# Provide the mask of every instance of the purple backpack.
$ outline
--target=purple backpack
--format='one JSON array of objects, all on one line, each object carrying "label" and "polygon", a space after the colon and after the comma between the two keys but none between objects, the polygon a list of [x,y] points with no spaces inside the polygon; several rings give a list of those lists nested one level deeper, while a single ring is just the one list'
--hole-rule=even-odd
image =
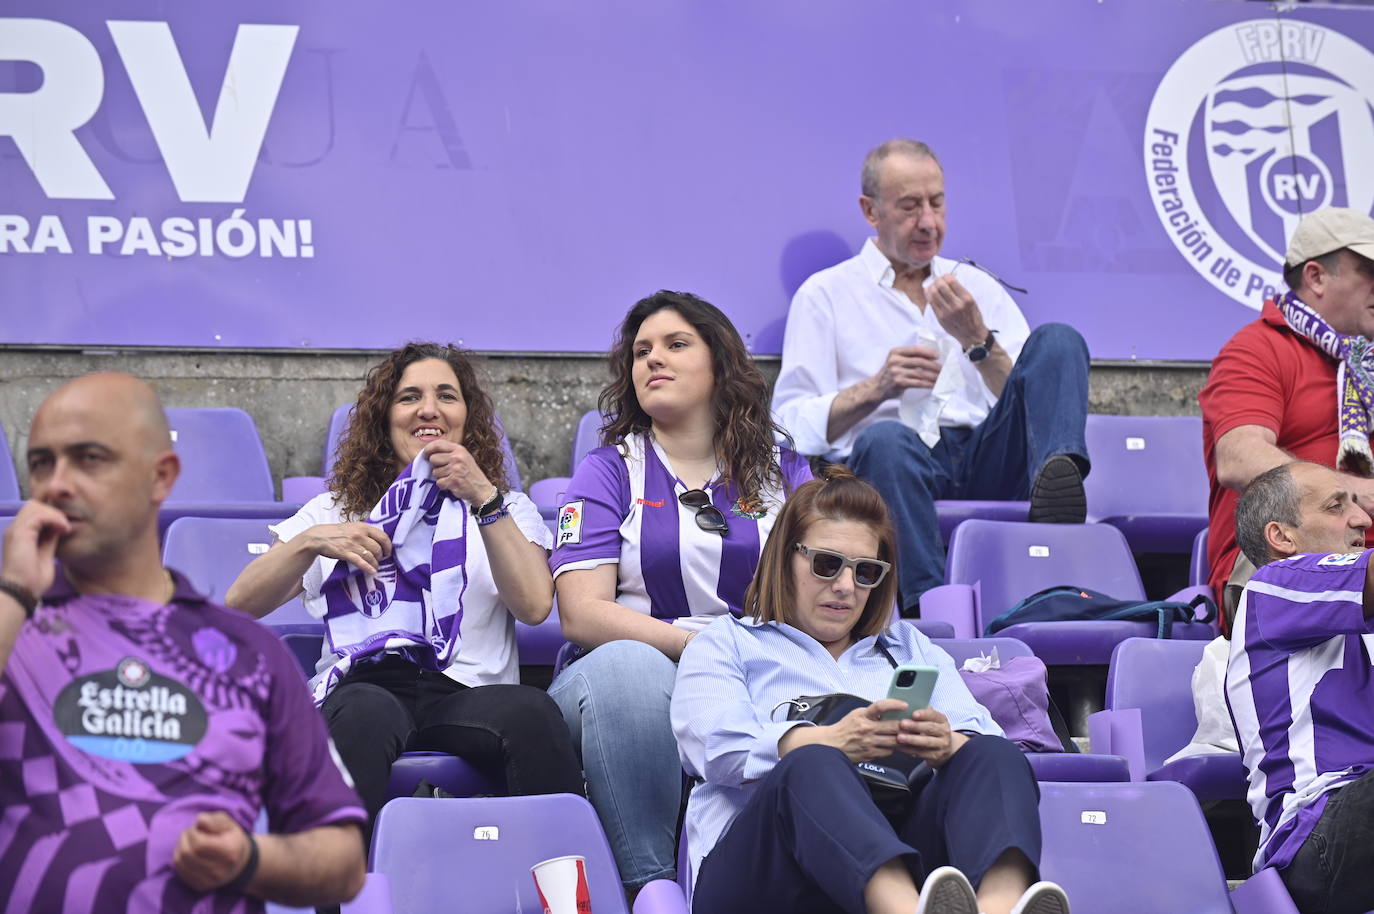
[{"label": "purple backpack", "polygon": [[1002,728],[1007,739],[1014,743],[1024,752],[1078,752],[1077,746],[1070,740],[1061,738],[1052,721],[1052,714],[1057,715],[1049,699],[1046,666],[1040,658],[1032,656],[1018,656],[1002,661],[1000,668],[981,672],[960,670],[960,674],[975,699],[989,711],[992,717]]}]

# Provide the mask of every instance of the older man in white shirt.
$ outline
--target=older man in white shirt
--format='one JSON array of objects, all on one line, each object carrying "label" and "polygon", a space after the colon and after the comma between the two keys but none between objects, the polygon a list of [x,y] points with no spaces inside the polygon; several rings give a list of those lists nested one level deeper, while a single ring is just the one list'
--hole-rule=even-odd
[{"label": "older man in white shirt", "polygon": [[956,261],[938,256],[946,232],[943,170],[931,148],[917,141],[896,138],[870,151],[863,164],[861,210],[877,232],[856,256],[811,276],[796,293],[788,316],[781,371],[774,393],[773,408],[803,454],[844,462],[881,492],[897,522],[901,597],[904,613],[916,616],[920,594],[944,582],[944,553],[933,502],[941,498],[1031,500],[1031,521],[1081,523],[1087,513],[1082,481],[1089,469],[1084,438],[1089,358],[1082,336],[1065,324],[1046,324],[1032,331],[999,280],[967,260]]}]

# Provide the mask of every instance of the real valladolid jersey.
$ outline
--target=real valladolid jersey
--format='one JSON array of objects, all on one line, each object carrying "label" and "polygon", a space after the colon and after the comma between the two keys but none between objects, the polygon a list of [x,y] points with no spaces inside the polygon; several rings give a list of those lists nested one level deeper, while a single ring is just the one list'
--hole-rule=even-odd
[{"label": "real valladolid jersey", "polygon": [[0,899],[0,910],[31,912],[217,911],[245,914],[262,910],[262,902],[242,896],[212,898],[193,892],[176,877],[170,865],[178,838],[200,813],[221,809],[249,830],[265,807],[273,832],[295,832],[327,824],[366,821],[357,796],[345,780],[295,662],[270,631],[247,616],[208,603],[177,576],[173,600],[165,606],[117,595],[75,595],[60,577],[31,621],[25,624],[0,680]]}]

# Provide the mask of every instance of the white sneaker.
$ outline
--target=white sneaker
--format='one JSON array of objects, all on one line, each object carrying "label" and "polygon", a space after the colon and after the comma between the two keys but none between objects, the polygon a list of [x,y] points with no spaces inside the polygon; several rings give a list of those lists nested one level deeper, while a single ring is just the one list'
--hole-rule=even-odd
[{"label": "white sneaker", "polygon": [[1070,906],[1066,893],[1055,882],[1041,881],[1030,886],[1018,901],[1010,914],[1069,914]]},{"label": "white sneaker", "polygon": [[976,896],[969,882],[962,872],[951,866],[941,866],[930,873],[921,889],[916,914],[979,914]]}]

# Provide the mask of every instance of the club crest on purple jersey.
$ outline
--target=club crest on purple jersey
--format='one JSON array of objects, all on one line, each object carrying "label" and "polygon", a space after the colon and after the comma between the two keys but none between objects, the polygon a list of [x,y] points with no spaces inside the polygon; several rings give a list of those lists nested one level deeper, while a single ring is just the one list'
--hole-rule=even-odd
[{"label": "club crest on purple jersey", "polygon": [[218,673],[225,673],[231,668],[237,656],[237,647],[225,634],[218,629],[207,626],[198,630],[192,637],[192,644],[197,656],[206,667]]},{"label": "club crest on purple jersey", "polygon": [[[90,754],[132,764],[160,764],[180,759],[192,751],[207,732],[208,717],[202,702],[189,688],[174,679],[155,673],[145,661],[132,657],[123,659],[115,668],[76,678],[59,693],[53,704],[54,723],[71,744]],[[222,649],[216,648],[216,655],[222,659]]]}]

